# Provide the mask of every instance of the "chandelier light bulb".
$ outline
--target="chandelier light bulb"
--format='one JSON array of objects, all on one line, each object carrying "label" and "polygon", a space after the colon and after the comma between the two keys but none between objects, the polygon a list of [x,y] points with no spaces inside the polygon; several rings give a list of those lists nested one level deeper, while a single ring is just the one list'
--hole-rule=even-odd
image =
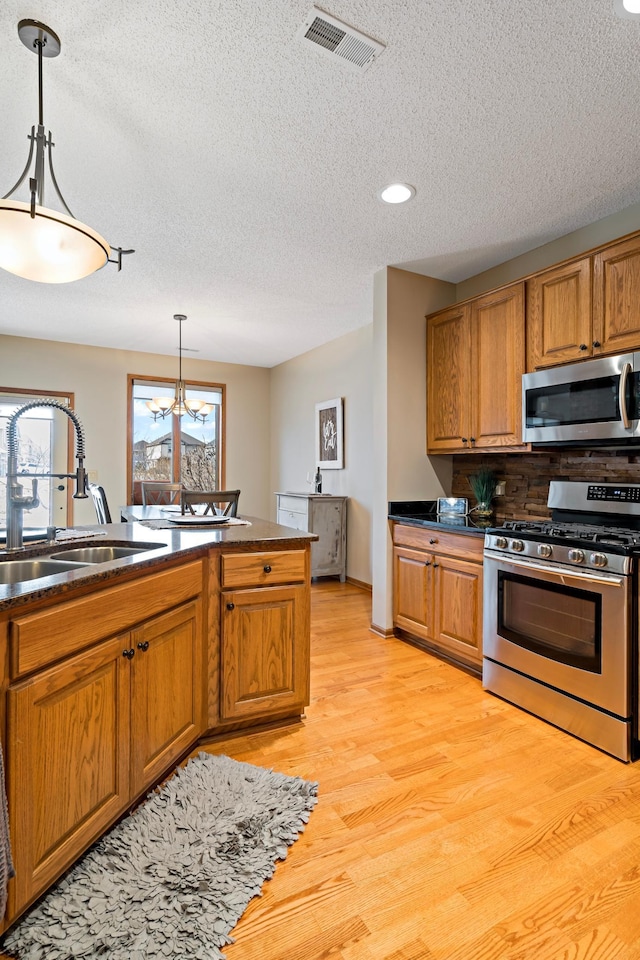
[{"label": "chandelier light bulb", "polygon": [[[43,118],[42,58],[55,58],[61,51],[60,39],[51,28],[36,20],[21,20],[18,25],[19,38],[24,45],[38,56],[38,95],[39,111],[38,124],[31,127],[29,154],[23,172],[16,184],[0,201],[0,268],[28,280],[47,283],[65,283],[81,279],[102,268],[108,262],[117,263],[120,270],[123,254],[135,252],[113,247],[97,232],[74,217],[59,189],[53,168],[52,151],[54,145],[50,131],[46,133]],[[52,188],[65,213],[43,206],[46,151]],[[26,181],[29,202],[10,199]],[[118,254],[114,260],[109,259],[112,248]]]}]

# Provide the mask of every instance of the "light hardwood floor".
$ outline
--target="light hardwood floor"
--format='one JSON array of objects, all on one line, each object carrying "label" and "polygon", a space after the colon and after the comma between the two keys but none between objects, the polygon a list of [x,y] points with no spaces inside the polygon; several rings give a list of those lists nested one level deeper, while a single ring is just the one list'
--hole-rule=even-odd
[{"label": "light hardwood floor", "polygon": [[210,751],[319,781],[319,801],[305,830],[233,931],[237,943],[224,949],[229,960],[524,960],[636,960],[640,957],[640,764],[627,766],[486,693],[477,679],[400,641],[370,633],[370,596],[349,585],[326,580],[312,586],[312,702],[303,725],[212,744]]},{"label": "light hardwood floor", "polygon": [[640,960],[640,763],[629,767],[482,691],[480,681],[400,641],[378,637],[370,631],[370,595],[352,586],[329,579],[312,587],[312,701],[304,723],[270,732],[231,738],[206,746],[210,751],[319,781],[319,801],[305,830],[234,929],[235,944],[224,948],[228,960]]}]

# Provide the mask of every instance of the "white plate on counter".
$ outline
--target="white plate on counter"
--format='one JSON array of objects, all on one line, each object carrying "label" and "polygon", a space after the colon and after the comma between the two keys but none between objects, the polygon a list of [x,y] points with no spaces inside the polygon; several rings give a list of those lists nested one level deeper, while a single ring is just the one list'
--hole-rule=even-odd
[{"label": "white plate on counter", "polygon": [[169,521],[177,524],[192,525],[199,525],[220,524],[227,523],[230,518],[226,516],[191,516],[169,517]]}]

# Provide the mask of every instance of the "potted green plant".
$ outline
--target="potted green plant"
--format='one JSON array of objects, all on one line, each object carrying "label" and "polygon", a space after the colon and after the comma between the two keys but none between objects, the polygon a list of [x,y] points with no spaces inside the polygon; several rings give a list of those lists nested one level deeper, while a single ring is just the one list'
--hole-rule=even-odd
[{"label": "potted green plant", "polygon": [[477,505],[474,511],[479,517],[486,517],[491,516],[492,512],[492,506],[491,506],[497,483],[497,478],[495,473],[488,467],[481,467],[477,474],[469,476],[469,482],[477,503]]}]

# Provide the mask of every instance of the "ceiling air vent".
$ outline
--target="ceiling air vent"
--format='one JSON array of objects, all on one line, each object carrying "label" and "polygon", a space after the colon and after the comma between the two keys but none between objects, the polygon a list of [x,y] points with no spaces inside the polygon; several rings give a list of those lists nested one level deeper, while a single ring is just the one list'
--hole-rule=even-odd
[{"label": "ceiling air vent", "polygon": [[338,58],[358,72],[364,71],[385,48],[383,44],[358,31],[314,6],[296,35],[305,42],[313,44],[316,50],[333,58]]}]

